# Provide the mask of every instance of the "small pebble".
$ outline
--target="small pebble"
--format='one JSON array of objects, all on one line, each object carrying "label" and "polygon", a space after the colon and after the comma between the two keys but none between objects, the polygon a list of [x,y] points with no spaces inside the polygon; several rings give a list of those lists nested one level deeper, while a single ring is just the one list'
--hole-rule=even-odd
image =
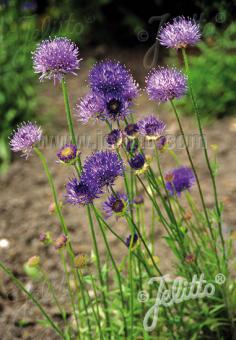
[{"label": "small pebble", "polygon": [[0,239],[0,248],[5,249],[9,248],[9,241],[6,239]]}]

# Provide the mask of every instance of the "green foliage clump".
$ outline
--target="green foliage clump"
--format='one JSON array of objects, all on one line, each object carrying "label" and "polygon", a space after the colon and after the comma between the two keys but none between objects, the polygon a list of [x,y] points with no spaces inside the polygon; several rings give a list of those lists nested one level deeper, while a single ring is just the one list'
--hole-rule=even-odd
[{"label": "green foliage clump", "polygon": [[[203,119],[210,120],[216,117],[221,118],[227,115],[231,115],[236,113],[235,100],[236,68],[235,58],[236,46],[236,24],[232,23],[224,32],[218,32],[213,25],[208,26],[207,30],[208,32],[206,39],[199,44],[200,55],[192,56],[190,66],[192,83],[198,102],[199,109]],[[179,102],[184,113],[188,114],[192,113],[190,101],[186,97]]]},{"label": "green foliage clump", "polygon": [[36,105],[34,83],[34,76],[32,71],[31,52],[35,43],[35,18],[23,9],[18,1],[13,0],[8,2],[8,4],[0,7],[0,61],[1,76],[0,89],[0,173],[7,169],[10,159],[10,155],[8,143],[8,138],[12,130],[21,121],[32,119]]}]

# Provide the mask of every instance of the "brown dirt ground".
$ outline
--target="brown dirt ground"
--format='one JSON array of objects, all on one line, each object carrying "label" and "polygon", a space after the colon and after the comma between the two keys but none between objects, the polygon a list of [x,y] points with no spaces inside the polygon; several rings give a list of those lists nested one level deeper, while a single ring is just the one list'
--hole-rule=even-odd
[{"label": "brown dirt ground", "polygon": [[[60,268],[58,254],[52,247],[44,249],[38,240],[39,232],[50,231],[55,239],[60,233],[59,225],[55,216],[47,212],[51,201],[51,195],[40,163],[36,156],[32,155],[27,161],[19,157],[15,157],[7,175],[0,179],[0,211],[1,215],[0,224],[0,239],[5,238],[9,241],[9,249],[0,249],[1,259],[11,267],[16,275],[26,284],[36,290],[42,302],[56,318],[56,314],[45,289],[39,291],[39,286],[26,277],[23,270],[23,265],[30,256],[39,254],[45,269],[49,274],[53,281],[58,283],[58,290],[62,288],[62,273]],[[236,184],[235,177],[236,170],[235,153],[236,131],[236,118],[226,118],[222,120],[216,121],[205,129],[208,145],[217,144],[219,148],[218,158],[220,167],[218,181],[220,197],[225,203],[224,221],[226,232],[230,228],[236,232],[235,205]],[[27,339],[57,339],[51,332],[46,330],[42,333],[41,328],[34,323],[38,312],[14,287],[6,276],[0,272],[0,320],[1,338],[7,340],[20,338]],[[47,135],[66,136],[66,125],[63,102],[59,86],[55,87],[51,83],[39,84],[40,100],[38,114],[44,116],[49,112],[53,112],[52,122],[48,122],[44,128]],[[65,205],[63,209],[75,249],[79,252],[90,254],[91,250],[91,242],[84,209]],[[148,114],[158,112],[159,116],[167,123],[168,133],[178,135],[179,131],[170,108],[158,108],[143,95],[137,101],[135,109],[138,117]],[[44,152],[55,180],[56,187],[62,201],[66,180],[74,174],[70,169],[56,163],[56,151],[59,145],[44,147]],[[202,150],[194,146],[192,152],[204,191],[207,204],[210,208],[213,202],[213,198],[209,182],[208,172],[204,162]],[[71,78],[68,83],[71,102],[75,104],[77,97],[84,95],[87,91],[86,80],[88,69],[88,65],[84,62],[78,77]],[[131,51],[119,54],[119,59],[129,66],[142,86],[146,72],[142,64],[143,53],[136,54]],[[157,223],[156,228],[156,252],[160,258],[162,271],[167,272],[172,270],[174,262],[161,238],[163,232]],[[103,124],[90,124],[85,126],[76,123],[77,133],[81,140],[86,136],[90,136],[93,143],[92,147],[96,149],[96,136],[107,133]],[[110,237],[112,249],[117,259],[121,259],[125,249],[114,238]],[[193,118],[182,118],[186,133],[197,133]],[[111,224],[124,238],[128,231],[124,222],[120,220]],[[162,161],[164,169],[170,168],[173,164],[168,154],[163,154]],[[188,164],[184,149],[177,148],[176,152],[184,164]],[[82,158],[91,152],[91,144],[81,146]],[[30,322],[26,328],[19,328],[18,323],[21,318]],[[149,224],[150,216],[150,208],[146,206],[146,223]],[[100,237],[98,234],[100,251],[104,254],[104,248]],[[60,297],[65,300],[65,295]],[[104,53],[98,50],[98,54]]]}]

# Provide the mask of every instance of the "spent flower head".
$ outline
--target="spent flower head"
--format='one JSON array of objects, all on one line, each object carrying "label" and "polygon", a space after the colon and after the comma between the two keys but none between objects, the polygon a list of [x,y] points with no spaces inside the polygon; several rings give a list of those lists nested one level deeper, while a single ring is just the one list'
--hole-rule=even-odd
[{"label": "spent flower head", "polygon": [[117,192],[112,194],[111,194],[105,202],[103,202],[103,209],[105,212],[107,217],[109,217],[113,215],[113,214],[117,216],[122,216],[126,212],[128,204],[128,199],[126,195],[122,193]]},{"label": "spent flower head", "polygon": [[31,153],[34,146],[41,141],[42,136],[42,132],[41,127],[37,126],[37,124],[36,123],[28,122],[24,122],[18,126],[16,131],[14,131],[9,143],[12,151],[17,152],[21,151],[23,156],[27,159]]},{"label": "spent flower head", "polygon": [[138,175],[144,174],[148,169],[150,166],[150,165],[152,158],[150,155],[144,155],[140,153],[136,153],[131,159],[130,157],[129,163],[130,167],[134,170],[135,170],[135,174]]},{"label": "spent flower head", "polygon": [[41,74],[39,80],[50,79],[54,79],[54,84],[57,80],[61,81],[64,76],[69,73],[76,75],[76,72],[79,68],[80,63],[81,59],[78,58],[79,54],[78,48],[70,39],[63,37],[58,37],[54,38],[50,38],[41,42],[37,47],[33,55],[33,66],[35,73]]},{"label": "spent flower head", "polygon": [[117,129],[113,129],[106,137],[106,141],[108,145],[114,149],[119,148],[117,147],[121,146],[123,140],[123,136],[121,130]]},{"label": "spent flower head", "polygon": [[76,145],[70,144],[65,144],[65,145],[61,147],[59,151],[57,153],[57,157],[59,158],[60,162],[68,164],[73,164],[76,160],[78,155],[78,151]]},{"label": "spent flower head", "polygon": [[139,238],[137,233],[134,233],[133,237],[132,235],[130,235],[127,237],[125,242],[127,247],[129,248],[129,247],[133,248],[137,245]]},{"label": "spent flower head", "polygon": [[127,137],[127,138],[131,139],[135,139],[137,137],[139,130],[138,125],[135,123],[131,123],[127,125],[126,126],[124,130],[124,132]]}]

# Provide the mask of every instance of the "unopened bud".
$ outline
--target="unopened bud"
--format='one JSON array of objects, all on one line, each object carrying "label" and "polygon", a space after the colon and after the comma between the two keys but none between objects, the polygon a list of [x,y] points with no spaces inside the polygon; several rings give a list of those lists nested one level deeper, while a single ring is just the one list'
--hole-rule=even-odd
[{"label": "unopened bud", "polygon": [[[50,214],[54,214],[56,211],[56,206],[55,202],[54,202],[50,203],[50,204],[48,208],[49,215]],[[63,205],[62,202],[59,202],[59,206],[61,209]]]},{"label": "unopened bud", "polygon": [[44,233],[46,232],[42,232],[41,234],[40,232],[39,238],[40,242],[41,242],[45,245],[47,245],[51,243],[52,241],[50,233],[48,232]]},{"label": "unopened bud", "polygon": [[193,263],[196,259],[196,256],[193,254],[187,254],[185,257],[185,262],[189,264]]},{"label": "unopened bud", "polygon": [[68,239],[66,235],[63,234],[59,236],[55,242],[55,248],[58,249],[59,249],[66,245],[67,241],[67,239]]},{"label": "unopened bud", "polygon": [[74,263],[75,267],[79,268],[80,269],[81,269],[87,266],[88,262],[88,260],[89,260],[87,255],[83,254],[79,254],[81,255],[77,255],[74,260]]},{"label": "unopened bud", "polygon": [[29,267],[35,267],[39,266],[40,262],[40,257],[38,256],[32,256],[32,257],[28,259],[27,264]]}]

